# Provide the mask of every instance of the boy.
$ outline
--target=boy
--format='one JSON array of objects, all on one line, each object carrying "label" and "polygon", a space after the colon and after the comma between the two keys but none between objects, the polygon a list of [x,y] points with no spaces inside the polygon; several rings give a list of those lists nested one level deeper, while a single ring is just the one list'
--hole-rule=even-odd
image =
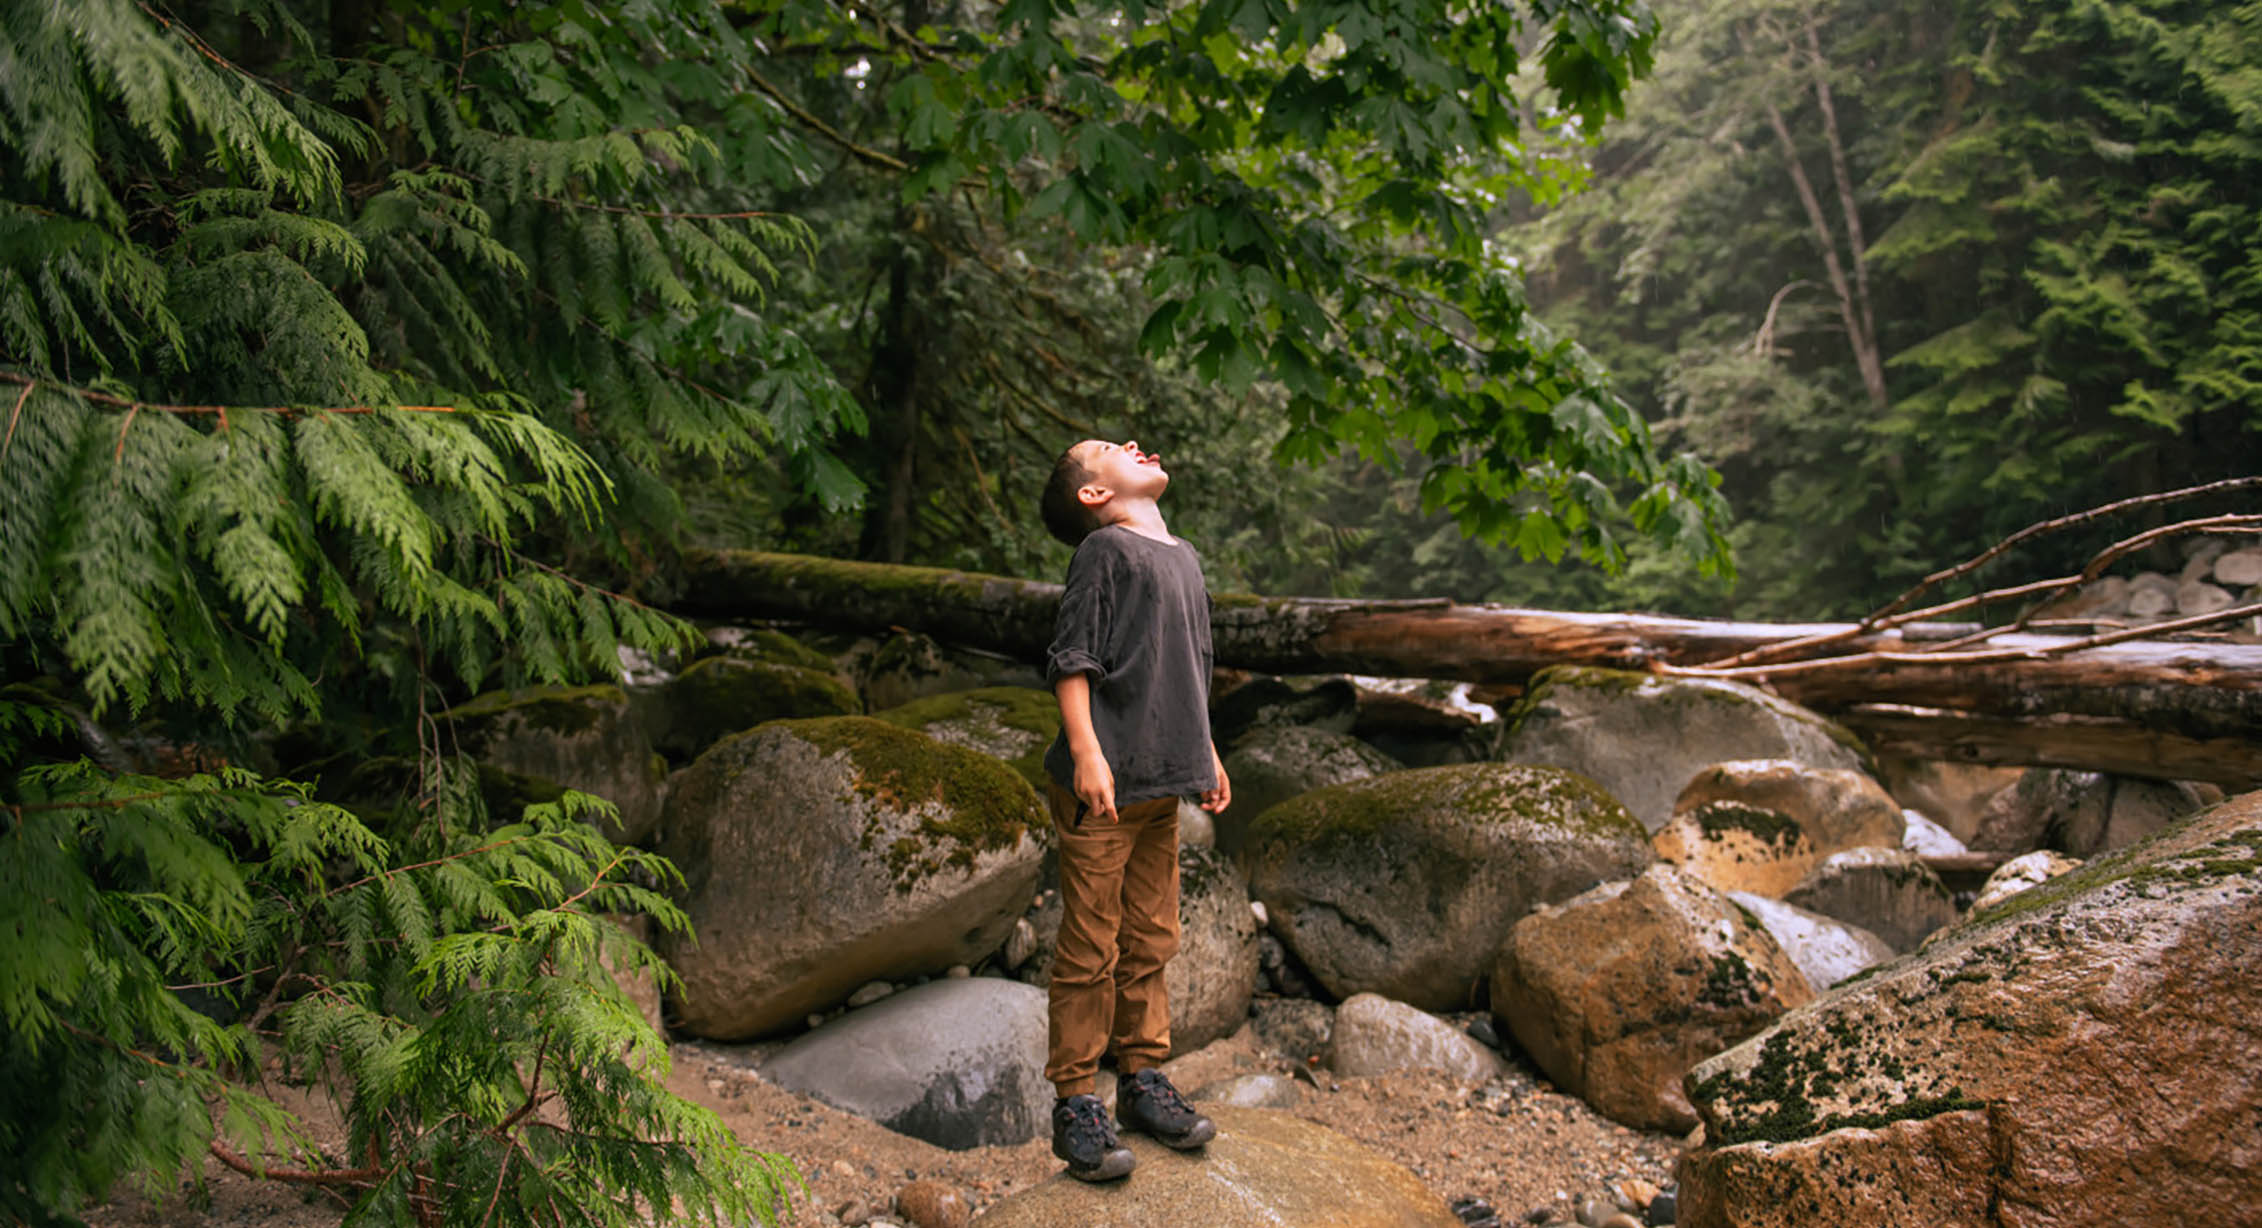
[{"label": "boy", "polygon": [[1180,795],[1198,794],[1204,809],[1220,812],[1230,801],[1229,783],[1210,737],[1207,708],[1212,658],[1207,595],[1193,548],[1169,534],[1156,502],[1170,481],[1158,458],[1127,443],[1086,440],[1060,456],[1040,504],[1048,531],[1075,548],[1046,665],[1062,716],[1062,731],[1047,752],[1048,800],[1057,833],[1063,910],[1050,986],[1047,1078],[1054,1083],[1053,1150],[1079,1180],[1123,1178],[1135,1164],[1094,1092],[1099,1059],[1112,1047],[1120,1066],[1118,1109],[1123,1123],[1177,1149],[1199,1148],[1215,1135],[1213,1122],[1194,1111],[1158,1068],[1171,1048],[1164,966],[1178,948],[1177,806]]}]

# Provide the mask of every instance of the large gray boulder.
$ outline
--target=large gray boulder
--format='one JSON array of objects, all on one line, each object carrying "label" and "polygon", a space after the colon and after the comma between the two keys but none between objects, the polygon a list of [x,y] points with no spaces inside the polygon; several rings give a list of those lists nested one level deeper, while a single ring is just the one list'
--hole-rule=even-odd
[{"label": "large gray boulder", "polygon": [[1653,832],[1672,816],[1674,800],[1693,777],[1709,766],[1731,760],[1785,759],[1823,768],[1862,770],[1864,751],[1851,733],[1811,712],[1745,684],[1725,680],[1673,678],[1634,672],[1563,666],[1540,671],[1510,722],[1497,756],[1503,762],[1552,766],[1579,772],[1595,780]]},{"label": "large gray boulder", "polygon": [[677,776],[672,788],[661,849],[687,877],[683,904],[698,937],[668,941],[662,951],[682,979],[677,1019],[688,1032],[735,1041],[776,1031],[843,1000],[867,981],[901,980],[978,962],[1000,945],[1033,897],[1051,829],[1028,782],[993,758],[869,718],[841,717],[769,723],[718,743]]},{"label": "large gray boulder", "polygon": [[1173,1152],[1137,1133],[1124,1136],[1137,1158],[1136,1172],[1126,1181],[1090,1185],[1061,1175],[1001,1200],[973,1219],[973,1228],[1061,1228],[1065,1225],[1104,1225],[1115,1228],[1463,1228],[1442,1198],[1402,1165],[1331,1130],[1283,1112],[1210,1103],[1203,1110],[1217,1122],[1218,1134],[1204,1149],[1190,1153]]},{"label": "large gray boulder", "polygon": [[1164,970],[1170,1010],[1173,1054],[1187,1054],[1238,1031],[1247,1021],[1259,977],[1258,928],[1245,884],[1232,862],[1213,849],[1180,848],[1180,948]]},{"label": "large gray boulder", "polygon": [[1857,848],[1831,854],[1782,898],[1786,903],[1850,923],[1880,938],[1897,951],[1911,951],[1930,934],[1954,922],[1959,914],[1951,890],[1917,853],[1898,848]]},{"label": "large gray boulder", "polygon": [[1247,829],[1256,817],[1273,806],[1315,789],[1381,775],[1400,768],[1399,762],[1350,734],[1299,725],[1270,725],[1254,728],[1223,760],[1233,791],[1233,804],[1216,819],[1217,845],[1228,854],[1238,854],[1245,846]]},{"label": "large gray boulder", "polygon": [[2262,793],[2248,794],[1974,915],[1908,956],[1839,987],[1688,1074],[1687,1089],[1705,1124],[1704,1145],[1680,1160],[1680,1222],[1693,1228],[1769,1228],[1838,1223],[2087,1225],[2243,1222],[2251,1218],[2262,1154],[2255,1088],[2262,1085],[2262,980],[2254,976],[2262,916]]},{"label": "large gray boulder", "polygon": [[565,788],[603,797],[618,809],[617,825],[604,833],[619,844],[642,844],[649,839],[660,821],[667,783],[667,763],[655,752],[644,726],[624,691],[614,685],[547,687],[486,693],[443,713],[439,720],[452,726],[453,742],[481,764],[482,790],[497,821],[517,821],[517,808],[527,803],[551,801]]},{"label": "large gray boulder", "polygon": [[1342,1003],[1335,1014],[1325,1062],[1332,1071],[1345,1076],[1371,1076],[1404,1069],[1435,1069],[1466,1083],[1482,1083],[1505,1072],[1506,1065],[1499,1055],[1446,1021],[1411,1006],[1372,994],[1356,994]]},{"label": "large gray boulder", "polygon": [[1427,1010],[1464,1009],[1479,1002],[1477,987],[1511,926],[1534,907],[1568,898],[1600,882],[1631,877],[1653,860],[1643,830],[1623,808],[1586,778],[1553,768],[1470,763],[1404,771],[1306,793],[1261,814],[1250,831],[1247,853],[1252,893],[1267,909],[1270,928],[1335,998],[1368,991]]},{"label": "large gray boulder", "polygon": [[892,1130],[953,1150],[1020,1143],[1047,1133],[1054,1094],[1043,1073],[1047,1047],[1047,1009],[1045,992],[1013,981],[980,977],[935,980],[850,1012],[779,1049],[760,1065],[760,1073],[772,1083],[882,1124]]},{"label": "large gray boulder", "polygon": [[1542,909],[1518,923],[1493,968],[1491,1004],[1494,1015],[1551,1078],[1615,1121],[1645,1129],[1683,1131],[1696,1121],[1680,1083],[1689,1067],[1761,1029],[1786,1010],[1812,999],[1807,979],[1754,916],[1698,879],[1661,864],[1630,881],[1605,884],[1557,906]]}]

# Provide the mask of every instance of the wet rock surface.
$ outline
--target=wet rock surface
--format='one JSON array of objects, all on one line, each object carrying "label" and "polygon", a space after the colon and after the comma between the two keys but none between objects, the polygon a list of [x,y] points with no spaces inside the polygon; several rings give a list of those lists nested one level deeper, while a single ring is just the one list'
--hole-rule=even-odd
[{"label": "wet rock surface", "polygon": [[1782,899],[1786,903],[1847,922],[1881,938],[1896,951],[1911,951],[1928,935],[1956,920],[1959,915],[1950,890],[1916,853],[1896,848],[1858,848],[1831,854]]},{"label": "wet rock surface", "polygon": [[1685,1129],[1697,1120],[1680,1087],[1688,1067],[1757,1031],[1783,1012],[1813,997],[1805,977],[1760,924],[1717,890],[1670,866],[1655,866],[1630,882],[1609,884],[1519,921],[1492,971],[1492,1011],[1542,1070],[1615,1120],[1647,1128]]},{"label": "wet rock surface", "polygon": [[1910,956],[1853,980],[1688,1074],[1688,1093],[1704,1120],[1706,1145],[1681,1161],[1683,1221],[1699,1228],[1827,1223],[1993,1223],[1997,1207],[2030,1224],[2186,1223],[2193,1207],[2250,1206],[2254,1173],[2262,1170],[2262,1132],[2254,1131],[2255,1087],[2262,1084],[2262,987],[2253,976],[2256,933],[2262,933],[2262,792],[2231,800],[2137,845],[1983,909]]}]

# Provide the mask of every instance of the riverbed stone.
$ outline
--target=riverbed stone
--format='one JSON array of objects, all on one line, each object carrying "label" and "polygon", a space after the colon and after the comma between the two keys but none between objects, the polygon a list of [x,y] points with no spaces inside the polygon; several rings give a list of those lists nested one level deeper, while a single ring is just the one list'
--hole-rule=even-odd
[{"label": "riverbed stone", "polygon": [[1403,1166],[1338,1133],[1284,1112],[1213,1104],[1203,1106],[1218,1125],[1218,1136],[1198,1152],[1176,1153],[1135,1132],[1123,1136],[1138,1162],[1129,1180],[1089,1185],[1061,1174],[997,1202],[974,1219],[974,1228],[1052,1228],[1081,1224],[1128,1228],[1423,1228],[1463,1228],[1443,1199]]},{"label": "riverbed stone", "polygon": [[1689,1073],[1687,1087],[1704,1121],[1704,1145],[1680,1160],[1681,1220],[1693,1228],[1770,1228],[1827,1223],[2150,1224],[2198,1222],[2250,1208],[2262,1157],[2254,1089],[2262,1084],[2262,984],[2254,976],[2255,935],[2262,932],[2262,793],[2248,793],[1971,916],[1915,953],[1847,983]]},{"label": "riverbed stone", "polygon": [[2081,859],[2129,844],[2221,798],[2213,787],[2189,782],[2157,781],[2066,769],[2033,768],[2025,772],[2014,786],[1992,798],[1970,843],[1973,849],[2019,853],[2047,847]]},{"label": "riverbed stone", "polygon": [[1978,891],[1971,907],[1973,911],[1989,909],[2011,897],[2078,869],[2082,862],[2046,848],[2005,861],[1994,871]]},{"label": "riverbed stone", "polygon": [[1643,830],[1620,805],[1585,777],[1550,767],[1470,763],[1409,770],[1316,790],[1266,810],[1252,826],[1246,855],[1253,894],[1266,908],[1271,929],[1335,999],[1370,991],[1429,1011],[1478,1006],[1477,986],[1511,926],[1533,907],[1566,899],[1597,883],[1632,876],[1653,861]]},{"label": "riverbed stone", "polygon": [[919,699],[953,692],[998,687],[1044,689],[1043,673],[1032,665],[1001,655],[946,645],[923,633],[899,631],[887,637],[854,663],[866,710],[877,712],[900,707]]},{"label": "riverbed stone", "polygon": [[1801,882],[1822,860],[1822,853],[1796,820],[1779,812],[1722,801],[1704,803],[1680,813],[1656,832],[1651,842],[1659,859],[1673,864],[1722,891],[1747,891],[1778,898]]},{"label": "riverbed stone", "polygon": [[1382,775],[1402,767],[1396,760],[1350,734],[1301,725],[1264,725],[1251,730],[1223,760],[1233,790],[1233,802],[1216,821],[1218,846],[1231,855],[1242,851],[1251,822],[1266,809],[1314,789]]},{"label": "riverbed stone", "polygon": [[1917,854],[1900,848],[1856,848],[1829,855],[1783,898],[1787,903],[1859,926],[1887,942],[1896,951],[1912,951],[1926,936],[1954,922],[1959,914],[1951,891]]},{"label": "riverbed stone", "polygon": [[1674,800],[1675,814],[1717,801],[1790,816],[1824,857],[1852,847],[1897,847],[1906,829],[1901,807],[1877,782],[1863,772],[1814,766],[1784,759],[1727,761],[1704,768],[1693,777]]},{"label": "riverbed stone", "polygon": [[725,654],[749,660],[764,661],[810,669],[829,674],[838,673],[838,663],[830,656],[791,634],[775,628],[717,625],[705,628],[704,635],[713,648]]},{"label": "riverbed stone", "polygon": [[516,822],[524,804],[554,800],[564,788],[589,793],[613,803],[618,820],[603,833],[618,844],[641,844],[650,840],[660,821],[668,779],[666,762],[656,755],[646,729],[625,692],[615,685],[544,687],[486,693],[443,713],[439,720],[451,726],[455,744],[480,763],[482,789],[495,822]]},{"label": "riverbed stone", "polygon": [[675,778],[662,850],[686,876],[683,903],[698,939],[671,938],[662,950],[683,981],[677,1005],[680,1027],[713,1040],[742,1040],[773,1032],[838,1003],[865,982],[938,975],[954,964],[974,965],[999,947],[1032,899],[1051,832],[1045,813],[1026,780],[995,759],[867,717],[772,722],[719,742]]},{"label": "riverbed stone", "polygon": [[846,1014],[778,1049],[758,1067],[767,1081],[917,1138],[953,1150],[1021,1143],[1048,1133],[1054,1090],[1044,1077],[1047,1037],[1047,1006],[1044,992],[1013,981],[986,977],[935,980]]},{"label": "riverbed stone", "polygon": [[1878,936],[1849,923],[1755,893],[1731,892],[1728,898],[1751,913],[1785,951],[1813,989],[1819,992],[1896,955],[1895,949]]},{"label": "riverbed stone", "polygon": [[658,690],[648,708],[656,746],[674,762],[688,762],[718,740],[771,720],[851,715],[863,710],[855,693],[828,672],[771,660],[717,654],[694,662]]},{"label": "riverbed stone", "polygon": [[1373,994],[1356,994],[1339,1004],[1324,1064],[1341,1076],[1370,1076],[1406,1069],[1438,1070],[1464,1083],[1482,1083],[1505,1072],[1506,1064],[1499,1055],[1451,1024],[1417,1008]]},{"label": "riverbed stone", "polygon": [[1605,884],[1559,905],[1541,909],[1518,923],[1492,969],[1492,1012],[1548,1076],[1612,1119],[1637,1128],[1681,1131],[1696,1123],[1680,1082],[1691,1065],[1752,1034],[1813,995],[1805,977],[1757,918],[1705,883],[1672,866],[1658,865],[1629,881]]},{"label": "riverbed stone", "polygon": [[1302,1062],[1325,1053],[1332,1036],[1335,1008],[1315,1000],[1299,998],[1263,998],[1253,1002],[1251,1023],[1256,1040],[1271,1050],[1296,1062]]},{"label": "riverbed stone", "polygon": [[2003,790],[2016,784],[2025,769],[1996,765],[1973,764],[1917,757],[1879,755],[1877,778],[1891,796],[1904,807],[1924,814],[1967,845],[1978,828],[1988,802]]},{"label": "riverbed stone", "polygon": [[1785,759],[1817,767],[1862,770],[1865,752],[1853,734],[1807,710],[1745,684],[1725,680],[1678,678],[1586,667],[1558,666],[1539,672],[1510,720],[1497,756],[1504,762],[1553,766],[1579,772],[1597,781],[1653,833],[1673,816],[1674,801],[1692,778],[1708,766],[1734,760]]},{"label": "riverbed stone", "polygon": [[944,742],[967,747],[1006,762],[1042,793],[1048,779],[1041,760],[1060,729],[1059,703],[1051,691],[1019,687],[987,687],[930,696],[872,714],[877,719],[918,731]]}]

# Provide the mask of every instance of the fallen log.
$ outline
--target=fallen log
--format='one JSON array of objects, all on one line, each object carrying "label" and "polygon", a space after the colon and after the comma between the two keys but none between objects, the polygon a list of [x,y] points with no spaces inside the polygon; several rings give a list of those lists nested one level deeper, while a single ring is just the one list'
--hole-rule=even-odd
[{"label": "fallen log", "polygon": [[[1971,762],[2042,763],[2169,778],[2210,780],[2230,788],[2262,786],[2262,646],[2205,641],[2133,641],[2069,651],[2068,637],[2025,633],[1991,639],[1987,660],[1928,662],[1912,655],[1931,643],[1971,633],[1967,625],[1914,624],[1833,644],[1840,654],[1891,654],[1891,659],[1786,662],[1737,670],[1735,675],[1822,712],[1841,716],[1867,704],[1891,706],[1869,723],[1897,752]],[[1380,601],[1217,594],[1212,609],[1217,664],[1273,674],[1348,673],[1520,685],[1541,669],[1559,664],[1675,673],[1770,645],[1848,630],[1835,624],[1772,624],[1537,610],[1436,600]],[[1035,661],[1048,643],[1060,589],[1057,584],[978,573],[747,551],[697,552],[686,560],[687,584],[673,608],[690,616],[787,620],[865,632],[908,627],[946,641]]]}]

